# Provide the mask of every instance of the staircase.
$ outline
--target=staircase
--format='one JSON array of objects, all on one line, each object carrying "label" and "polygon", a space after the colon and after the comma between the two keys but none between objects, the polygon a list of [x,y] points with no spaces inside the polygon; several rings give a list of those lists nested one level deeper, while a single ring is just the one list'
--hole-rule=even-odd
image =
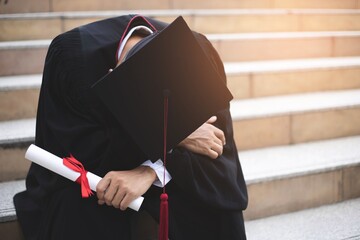
[{"label": "staircase", "polygon": [[[32,1],[0,0],[0,236],[5,239],[22,239],[12,202],[12,195],[25,188],[24,179],[30,163],[24,159],[25,150],[34,140],[36,109],[45,55],[51,39],[60,33],[82,24],[105,18],[131,13],[138,13],[169,22],[181,14],[193,29],[206,34],[223,59],[228,79],[228,85],[235,98],[231,104],[235,137],[249,192],[249,207],[245,212],[249,239],[278,239],[279,231],[257,236],[256,226],[278,226],[273,224],[300,218],[303,211],[305,217],[310,212],[331,211],[339,204],[345,204],[344,209],[358,209],[360,194],[360,0],[309,0],[297,1],[275,0],[201,0],[135,1],[91,0],[36,0]],[[343,235],[333,235],[335,239],[348,239],[360,234],[360,224],[347,232],[346,224],[338,231]],[[291,236],[280,235],[285,239],[302,239]],[[322,234],[313,228],[313,235]]]}]

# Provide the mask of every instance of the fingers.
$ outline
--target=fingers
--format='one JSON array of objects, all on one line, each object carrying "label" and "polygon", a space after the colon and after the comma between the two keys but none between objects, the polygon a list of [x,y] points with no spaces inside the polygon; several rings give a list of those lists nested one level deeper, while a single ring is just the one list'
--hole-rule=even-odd
[{"label": "fingers", "polygon": [[[96,188],[96,191],[98,199],[98,204],[102,205],[103,204],[105,203],[109,206],[113,206],[119,208],[119,201],[117,197],[122,193],[119,190],[119,185],[113,181],[112,181],[114,173],[110,172],[109,173],[105,175],[103,179],[99,182]],[[120,195],[120,201],[123,197],[124,196],[121,197]]]},{"label": "fingers", "polygon": [[213,140],[217,143],[221,145],[225,145],[226,144],[226,140],[224,132],[220,129],[211,124],[209,124],[209,125],[215,136]]},{"label": "fingers", "polygon": [[213,138],[214,143],[218,145],[223,146],[224,145],[222,140],[219,138],[214,134],[215,136]]},{"label": "fingers", "polygon": [[121,206],[122,203],[126,195],[126,190],[123,188],[119,189],[118,190],[115,196],[114,195],[112,202],[111,200],[111,205],[116,208],[120,208],[121,210],[125,210],[126,209],[128,205],[124,206],[126,207],[121,208]]},{"label": "fingers", "polygon": [[105,193],[104,198],[105,202],[108,206],[112,206],[113,204],[113,200],[115,199],[115,195],[117,195],[119,188],[113,184],[109,186]]},{"label": "fingers", "polygon": [[222,145],[225,145],[226,143],[225,135],[223,131],[220,129],[215,127],[214,133],[217,138],[221,141]]},{"label": "fingers", "polygon": [[134,169],[125,171],[113,171],[106,174],[102,180],[98,184],[96,190],[97,190],[98,202],[100,205],[105,203],[109,206],[112,206],[116,208],[120,208],[121,210],[125,210],[133,200],[145,193],[149,189],[156,178],[156,174],[154,170],[148,167],[144,166],[140,166]]},{"label": "fingers", "polygon": [[102,205],[102,204],[106,203],[106,205],[115,207],[116,208],[120,208],[124,211],[130,203],[126,204],[122,204],[122,199],[123,201],[125,194],[126,196],[127,189],[124,187],[120,188],[119,185],[114,182],[111,181],[111,173],[110,171],[98,184],[96,190],[97,190],[98,204]]},{"label": "fingers", "polygon": [[105,202],[104,198],[106,191],[110,184],[111,180],[112,179],[108,178],[106,176],[97,184],[96,189],[97,198],[99,199],[99,204],[104,204]]},{"label": "fingers", "polygon": [[217,152],[211,149],[209,149],[206,155],[210,158],[212,159],[216,159],[219,155]]},{"label": "fingers", "polygon": [[[216,153],[216,155],[213,159],[217,158],[218,156],[222,155],[223,151],[223,147],[224,146],[220,145],[214,143],[211,147],[210,149],[211,151]],[[212,155],[214,155],[213,153]]]},{"label": "fingers", "polygon": [[131,202],[135,199],[135,195],[131,194],[131,192],[126,190],[126,189],[121,188],[123,189],[119,189],[117,193],[114,197],[111,203],[112,206],[116,208],[118,208],[123,211],[127,209]]},{"label": "fingers", "polygon": [[206,123],[210,124],[213,126],[213,130],[215,135],[222,143],[222,145],[225,145],[226,143],[225,135],[223,131],[220,129],[214,126],[212,124],[216,122],[217,118],[216,116],[212,116]]},{"label": "fingers", "polygon": [[226,141],[224,132],[212,124],[217,120],[217,116],[212,116],[210,119],[196,130],[180,143],[179,146],[183,147],[192,152],[199,154],[205,155],[213,159],[215,159],[219,156],[223,154],[223,146],[225,145]]},{"label": "fingers", "polygon": [[124,211],[135,198],[135,196],[129,193],[125,195],[122,200],[119,204],[120,205],[118,205],[120,209]]}]

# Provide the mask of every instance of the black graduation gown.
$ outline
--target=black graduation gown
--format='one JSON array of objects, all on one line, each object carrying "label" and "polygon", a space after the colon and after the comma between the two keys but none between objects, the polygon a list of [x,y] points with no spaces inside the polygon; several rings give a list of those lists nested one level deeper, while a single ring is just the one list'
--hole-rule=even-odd
[{"label": "black graduation gown", "polygon": [[[111,170],[126,170],[135,168],[147,159],[91,90],[91,86],[117,64],[115,55],[120,38],[129,30],[128,25],[144,24],[160,31],[167,24],[148,18],[144,19],[130,15],[100,21],[73,29],[56,37],[50,45],[46,59],[38,107],[35,144],[58,156],[63,157],[72,154],[83,163],[86,169],[102,177]],[[233,138],[232,121],[228,108],[217,114],[218,119],[215,125],[223,130],[227,141],[222,155],[216,160],[190,152],[182,148],[175,148],[168,157],[167,168],[173,178],[166,188],[169,195],[169,234],[171,240],[212,239],[246,239],[242,211],[247,207],[247,191]],[[96,195],[86,199],[81,198],[80,186],[53,173],[33,163],[26,178],[26,191],[16,194],[14,201],[19,222],[27,239],[130,239],[135,237],[131,231],[132,217],[136,212],[130,209],[123,211],[104,205],[98,205]],[[160,188],[152,186],[146,194],[141,210],[148,212],[154,219],[158,220]],[[225,80],[224,68],[218,55],[207,39],[202,34],[194,33],[202,47]]]}]

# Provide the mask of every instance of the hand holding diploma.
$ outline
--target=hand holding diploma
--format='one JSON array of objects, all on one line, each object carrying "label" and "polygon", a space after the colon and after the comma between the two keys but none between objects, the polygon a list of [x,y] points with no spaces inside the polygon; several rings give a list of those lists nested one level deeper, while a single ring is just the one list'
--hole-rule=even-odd
[{"label": "hand holding diploma", "polygon": [[132,200],[139,196],[143,195],[151,186],[157,177],[155,171],[151,168],[147,166],[140,166],[131,170],[123,171],[112,171],[106,174],[97,186],[97,195],[99,204],[103,204],[105,203],[109,206],[111,206],[125,210]]},{"label": "hand holding diploma", "polygon": [[[74,170],[63,164],[63,159],[60,158],[32,144],[28,149],[25,155],[25,158],[58,174],[70,180],[79,182],[83,182],[84,178],[81,176],[80,172]],[[96,187],[101,179],[102,178],[90,172],[86,172],[86,175],[90,189],[96,192]],[[143,201],[144,197],[140,197],[129,203],[128,207],[136,211],[138,211]],[[70,165],[77,165],[72,162],[70,162]],[[83,196],[85,195],[82,188]]]}]

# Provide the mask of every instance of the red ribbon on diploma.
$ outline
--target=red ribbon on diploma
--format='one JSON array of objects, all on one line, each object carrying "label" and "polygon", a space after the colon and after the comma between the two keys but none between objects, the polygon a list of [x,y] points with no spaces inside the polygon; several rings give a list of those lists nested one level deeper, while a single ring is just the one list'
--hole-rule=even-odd
[{"label": "red ribbon on diploma", "polygon": [[63,158],[63,164],[69,168],[81,174],[80,175],[75,181],[81,185],[81,190],[82,196],[83,198],[87,198],[93,194],[93,193],[90,188],[89,183],[89,182],[86,175],[88,173],[87,172],[81,162],[80,162],[74,157],[70,154],[70,157],[67,157]]}]

